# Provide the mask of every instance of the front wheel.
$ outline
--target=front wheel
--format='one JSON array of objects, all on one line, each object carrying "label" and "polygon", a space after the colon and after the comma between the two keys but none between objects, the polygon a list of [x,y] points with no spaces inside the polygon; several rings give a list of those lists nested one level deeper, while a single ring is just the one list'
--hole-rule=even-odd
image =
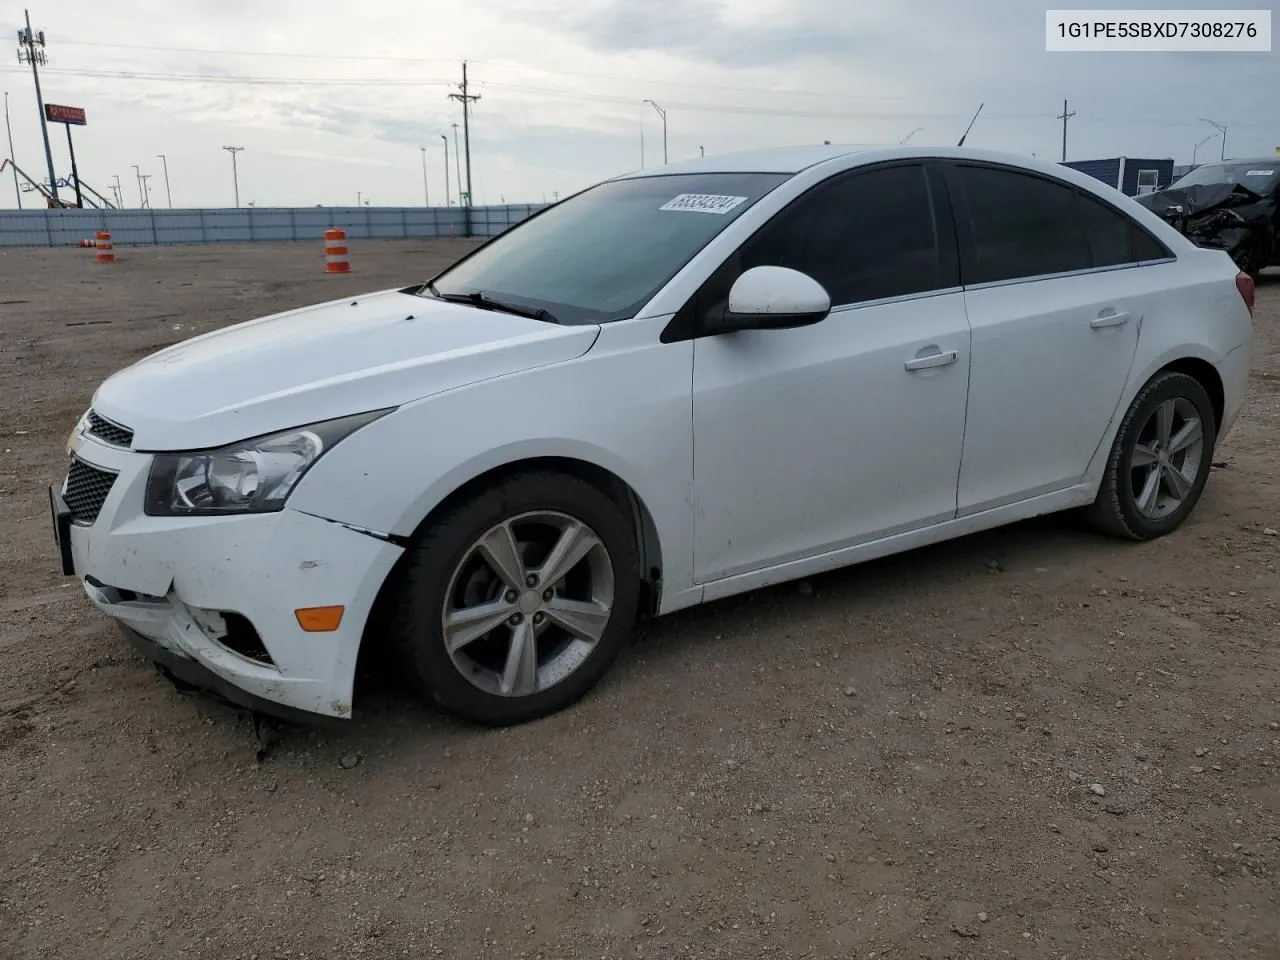
[{"label": "front wheel", "polygon": [[606,495],[584,480],[568,475],[538,472],[509,477],[448,511],[432,525],[412,550],[401,583],[393,632],[410,678],[421,692],[464,719],[490,725],[509,725],[535,719],[569,706],[594,686],[618,654],[633,626],[639,600],[641,572],[631,521]]},{"label": "front wheel", "polygon": [[1260,246],[1257,241],[1246,241],[1242,247],[1238,249],[1233,257],[1235,264],[1240,271],[1246,274],[1256,281],[1265,265]]},{"label": "front wheel", "polygon": [[1167,372],[1154,377],[1138,394],[1126,413],[1113,445],[1097,499],[1086,512],[1093,525],[1107,534],[1131,540],[1150,540],[1167,534],[1181,525],[1197,504],[1209,474],[1216,441],[1216,421],[1209,395],[1197,380],[1183,373]]}]

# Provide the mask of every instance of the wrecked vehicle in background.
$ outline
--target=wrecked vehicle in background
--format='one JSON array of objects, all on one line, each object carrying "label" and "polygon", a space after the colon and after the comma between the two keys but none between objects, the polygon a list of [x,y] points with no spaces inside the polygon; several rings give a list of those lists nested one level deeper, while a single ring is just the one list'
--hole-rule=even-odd
[{"label": "wrecked vehicle in background", "polygon": [[1213,162],[1199,166],[1163,190],[1134,197],[1137,201],[1164,219],[1199,246],[1226,250],[1240,270],[1255,278],[1268,265],[1280,265],[1280,157],[1262,160]]}]

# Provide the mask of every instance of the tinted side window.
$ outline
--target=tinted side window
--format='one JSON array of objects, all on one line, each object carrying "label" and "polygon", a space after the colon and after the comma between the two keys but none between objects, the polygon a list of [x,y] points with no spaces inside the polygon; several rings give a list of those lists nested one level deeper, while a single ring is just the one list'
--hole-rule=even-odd
[{"label": "tinted side window", "polygon": [[1079,209],[1091,252],[1093,267],[1112,266],[1134,262],[1131,244],[1133,229],[1131,222],[1125,217],[1099,201],[1082,193],[1077,195]]},{"label": "tinted side window", "polygon": [[1089,243],[1094,267],[1112,266],[1166,258],[1171,254],[1162,245],[1130,218],[1099,200],[1084,193],[1078,193],[1079,210]]},{"label": "tinted side window", "polygon": [[826,288],[834,306],[934,290],[943,285],[938,235],[924,166],[899,166],[854,173],[818,187],[766,225],[742,247],[737,273],[759,265],[787,266],[808,273]]},{"label": "tinted side window", "polygon": [[1132,227],[1132,237],[1131,241],[1134,261],[1142,261],[1158,260],[1169,258],[1173,254],[1160,242],[1135,223]]},{"label": "tinted side window", "polygon": [[1075,193],[1072,188],[1032,175],[996,169],[960,166],[955,169],[967,203],[974,248],[966,282],[981,283],[1087,269],[1091,267],[1091,254],[1074,201]]}]

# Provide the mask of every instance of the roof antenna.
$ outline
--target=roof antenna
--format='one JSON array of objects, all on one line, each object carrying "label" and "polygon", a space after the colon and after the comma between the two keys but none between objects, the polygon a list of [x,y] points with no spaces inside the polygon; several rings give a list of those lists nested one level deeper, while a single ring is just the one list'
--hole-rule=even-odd
[{"label": "roof antenna", "polygon": [[963,146],[966,138],[978,116],[984,104],[980,104],[979,108],[975,113],[964,133],[958,142],[957,147]]}]

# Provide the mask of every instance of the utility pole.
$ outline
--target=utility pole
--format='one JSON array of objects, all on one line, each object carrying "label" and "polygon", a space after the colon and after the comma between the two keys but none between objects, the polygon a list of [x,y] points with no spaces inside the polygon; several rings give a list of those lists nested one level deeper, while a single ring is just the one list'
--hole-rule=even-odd
[{"label": "utility pole", "polygon": [[1208,123],[1220,132],[1222,140],[1221,147],[1220,160],[1225,160],[1225,147],[1227,132],[1227,127],[1212,120],[1201,118],[1202,122]]},{"label": "utility pole", "polygon": [[362,206],[362,192],[358,190],[357,195],[357,207]]},{"label": "utility pole", "polygon": [[229,152],[231,156],[233,164],[233,182],[235,194],[235,205],[237,209],[240,205],[238,187],[238,178],[237,153],[243,150],[243,147],[231,146],[224,146],[223,149]]},{"label": "utility pole", "polygon": [[22,208],[21,193],[19,184],[17,168],[15,167],[13,140],[10,120],[9,107],[9,93],[5,90],[5,118],[8,137],[9,153],[10,165],[12,169],[17,207],[20,211]]},{"label": "utility pole", "polygon": [[147,208],[151,208],[149,181],[153,175],[147,174],[143,174],[141,178],[146,199],[144,205]]},{"label": "utility pole", "polygon": [[1057,118],[1063,120],[1062,147],[1062,162],[1066,163],[1067,155],[1067,121],[1076,114],[1073,112],[1068,112],[1068,101],[1064,98],[1063,114]]},{"label": "utility pole", "polygon": [[447,134],[440,134],[444,147],[444,181],[446,189],[446,207],[451,207],[452,203],[450,190],[449,171],[449,143]]},{"label": "utility pole", "polygon": [[19,63],[30,62],[32,69],[50,183],[50,192],[54,200],[58,201],[57,180],[52,155],[38,71],[38,66],[47,62],[44,50],[46,45],[44,31],[32,32],[29,11],[24,10],[26,22],[25,30],[19,30],[18,34],[20,47],[18,54]]},{"label": "utility pole", "polygon": [[427,168],[426,148],[424,145],[421,150],[424,190],[424,205],[430,208]]},{"label": "utility pole", "polygon": [[162,159],[168,207],[172,210],[172,201],[171,197],[169,177],[167,169],[167,157],[164,155],[158,155],[158,158]]},{"label": "utility pole", "polygon": [[146,204],[142,177],[139,165],[132,165],[137,179],[140,199],[140,206],[145,208]]},{"label": "utility pole", "polygon": [[[469,93],[467,69],[467,61],[462,62],[462,82],[460,86],[460,93],[448,94],[449,98],[461,102],[463,110],[463,124],[466,170],[467,189],[466,194],[466,206],[469,211],[473,204],[473,190],[469,138],[469,119],[471,103],[480,99],[480,95]],[[470,234],[470,213],[468,213],[468,234]]]},{"label": "utility pole", "polygon": [[644,102],[652,106],[658,113],[662,119],[663,129],[663,149],[664,165],[668,163],[667,133],[667,118],[666,111],[654,101],[647,98]]}]

